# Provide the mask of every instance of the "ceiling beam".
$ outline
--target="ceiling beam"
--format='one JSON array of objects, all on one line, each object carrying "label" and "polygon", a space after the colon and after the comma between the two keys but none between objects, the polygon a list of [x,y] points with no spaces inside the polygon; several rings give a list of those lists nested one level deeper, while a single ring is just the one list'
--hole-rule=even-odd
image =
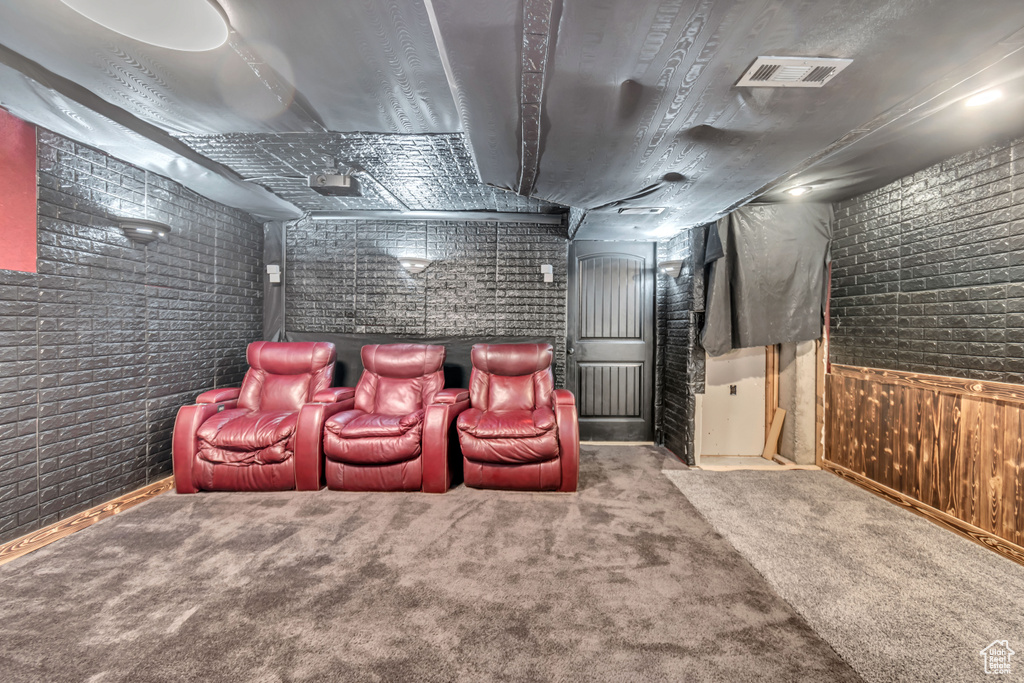
[{"label": "ceiling beam", "polygon": [[516,222],[549,225],[563,225],[563,214],[514,212],[468,211],[424,211],[343,210],[341,211],[311,211],[308,215],[311,220],[320,222],[346,220],[435,220],[473,222]]}]

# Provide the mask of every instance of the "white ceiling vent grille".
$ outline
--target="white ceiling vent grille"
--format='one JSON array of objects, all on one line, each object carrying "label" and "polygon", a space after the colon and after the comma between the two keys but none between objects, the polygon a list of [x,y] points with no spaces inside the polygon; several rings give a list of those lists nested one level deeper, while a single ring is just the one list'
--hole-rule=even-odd
[{"label": "white ceiling vent grille", "polygon": [[851,63],[852,59],[787,57],[762,56],[757,58],[736,85],[744,87],[822,87]]}]

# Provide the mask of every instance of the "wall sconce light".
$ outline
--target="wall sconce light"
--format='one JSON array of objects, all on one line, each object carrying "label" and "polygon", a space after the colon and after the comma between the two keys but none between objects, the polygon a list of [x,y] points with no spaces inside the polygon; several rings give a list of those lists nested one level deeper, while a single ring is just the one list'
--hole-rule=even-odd
[{"label": "wall sconce light", "polygon": [[164,223],[141,219],[123,219],[118,223],[125,236],[134,242],[141,245],[146,245],[158,239],[166,238],[171,231],[170,226]]},{"label": "wall sconce light", "polygon": [[281,284],[281,268],[279,264],[268,264],[266,267],[269,282],[272,284]]},{"label": "wall sconce light", "polygon": [[545,264],[541,266],[541,272],[543,275],[543,280],[545,283],[549,283],[553,282],[553,266],[549,264]]},{"label": "wall sconce light", "polygon": [[657,263],[660,272],[672,278],[678,278],[681,272],[684,261],[680,260],[668,260]]},{"label": "wall sconce light", "polygon": [[399,259],[400,265],[410,274],[417,274],[423,272],[432,262],[428,259],[403,257]]}]

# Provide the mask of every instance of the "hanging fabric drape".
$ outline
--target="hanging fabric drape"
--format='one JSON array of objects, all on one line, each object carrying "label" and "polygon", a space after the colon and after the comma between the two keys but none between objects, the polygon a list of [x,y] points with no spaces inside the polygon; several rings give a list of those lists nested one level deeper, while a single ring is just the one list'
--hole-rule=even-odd
[{"label": "hanging fabric drape", "polygon": [[706,317],[700,340],[709,355],[718,356],[735,349],[818,339],[822,333],[824,308],[828,295],[826,271],[832,234],[832,210],[829,204],[797,203],[792,204],[748,205],[721,219],[709,232],[704,263],[709,269],[706,297]]}]

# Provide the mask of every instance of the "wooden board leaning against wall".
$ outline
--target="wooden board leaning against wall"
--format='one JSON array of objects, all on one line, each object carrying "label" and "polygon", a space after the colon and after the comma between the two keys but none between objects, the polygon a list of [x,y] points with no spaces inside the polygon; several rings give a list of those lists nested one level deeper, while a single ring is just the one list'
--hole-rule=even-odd
[{"label": "wooden board leaning against wall", "polygon": [[1010,384],[964,380],[930,375],[833,365],[826,381],[825,444],[824,467],[1016,561],[1024,564],[1024,387]]}]

